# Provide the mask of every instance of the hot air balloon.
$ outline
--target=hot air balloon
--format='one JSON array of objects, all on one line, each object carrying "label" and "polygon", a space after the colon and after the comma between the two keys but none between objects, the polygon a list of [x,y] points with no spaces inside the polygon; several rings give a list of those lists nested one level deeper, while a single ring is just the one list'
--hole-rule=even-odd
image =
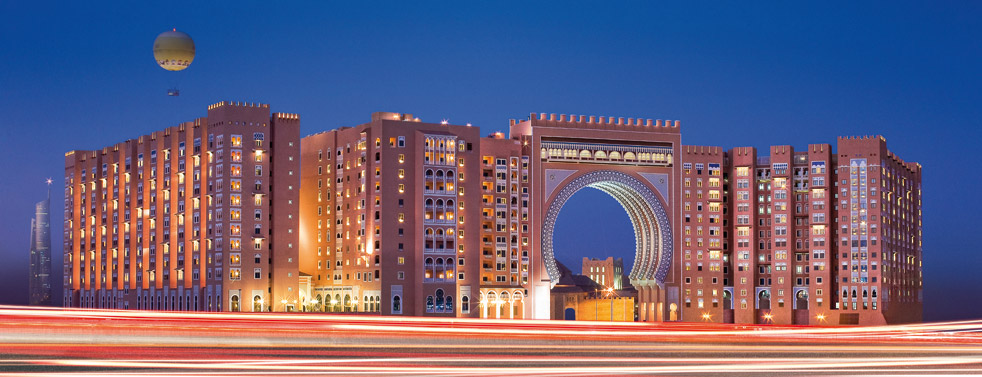
[{"label": "hot air balloon", "polygon": [[[160,67],[168,71],[181,71],[187,68],[192,62],[195,56],[195,49],[194,42],[188,34],[174,30],[161,33],[157,36],[154,42],[153,51],[155,60]],[[168,95],[173,96],[179,95],[179,91],[177,88],[168,90]]]}]

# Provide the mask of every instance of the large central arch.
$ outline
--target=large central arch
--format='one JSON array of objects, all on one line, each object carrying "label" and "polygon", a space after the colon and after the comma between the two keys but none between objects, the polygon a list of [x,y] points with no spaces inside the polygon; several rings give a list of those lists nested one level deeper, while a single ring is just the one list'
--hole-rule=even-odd
[{"label": "large central arch", "polygon": [[636,239],[636,252],[635,263],[629,276],[632,283],[636,285],[640,283],[663,285],[670,268],[672,259],[673,241],[669,219],[664,207],[661,202],[651,189],[639,180],[625,173],[611,170],[599,170],[584,174],[574,179],[561,188],[552,200],[544,217],[541,237],[542,243],[541,254],[553,287],[561,276],[555,259],[553,238],[556,221],[563,206],[578,191],[587,187],[596,188],[610,195],[622,205],[631,220]]}]

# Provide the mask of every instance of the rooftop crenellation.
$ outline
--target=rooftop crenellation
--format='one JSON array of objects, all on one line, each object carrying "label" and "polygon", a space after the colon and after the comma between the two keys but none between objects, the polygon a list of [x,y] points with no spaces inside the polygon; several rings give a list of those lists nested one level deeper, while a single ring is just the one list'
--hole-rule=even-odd
[{"label": "rooftop crenellation", "polygon": [[269,106],[268,104],[256,103],[243,102],[235,101],[222,101],[208,106],[208,110],[212,110],[218,108],[226,106],[245,107],[251,107],[268,108]]},{"label": "rooftop crenellation", "polygon": [[[561,123],[567,126],[600,127],[609,127],[629,129],[652,129],[657,128],[661,130],[672,130],[677,132],[680,127],[680,120],[645,119],[641,118],[586,115],[562,114],[531,113],[528,121],[539,122]],[[514,125],[519,122],[514,119],[509,120],[510,125]]]}]

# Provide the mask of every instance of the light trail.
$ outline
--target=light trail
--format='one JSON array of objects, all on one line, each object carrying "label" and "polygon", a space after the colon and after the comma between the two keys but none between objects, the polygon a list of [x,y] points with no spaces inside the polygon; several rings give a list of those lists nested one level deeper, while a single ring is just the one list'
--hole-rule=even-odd
[{"label": "light trail", "polygon": [[285,374],[404,375],[553,375],[557,376],[623,374],[718,375],[909,374],[982,374],[982,320],[875,327],[817,327],[683,323],[632,323],[396,317],[299,313],[198,313],[14,307],[0,306],[0,374],[19,373],[46,375],[86,373],[96,375],[256,375]]}]

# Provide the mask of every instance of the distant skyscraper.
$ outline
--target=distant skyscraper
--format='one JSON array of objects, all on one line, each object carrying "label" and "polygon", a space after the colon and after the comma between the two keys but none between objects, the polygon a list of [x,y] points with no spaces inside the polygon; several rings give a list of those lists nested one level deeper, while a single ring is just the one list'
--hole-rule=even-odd
[{"label": "distant skyscraper", "polygon": [[31,263],[30,295],[30,306],[46,306],[51,305],[50,267],[51,261],[51,242],[49,218],[50,210],[50,188],[51,180],[46,181],[49,186],[48,195],[46,199],[36,204],[35,215],[31,222],[31,236],[30,259]]}]

